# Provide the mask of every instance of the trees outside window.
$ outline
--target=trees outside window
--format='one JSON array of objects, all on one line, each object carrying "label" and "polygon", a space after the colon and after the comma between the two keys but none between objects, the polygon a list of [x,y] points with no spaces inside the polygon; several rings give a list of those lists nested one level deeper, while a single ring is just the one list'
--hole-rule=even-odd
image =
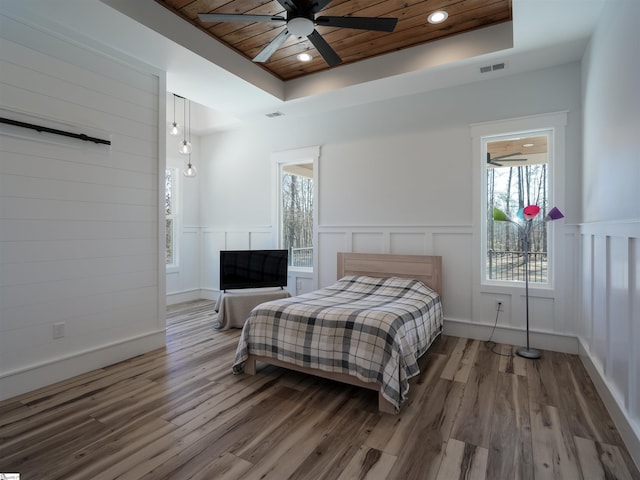
[{"label": "trees outside window", "polygon": [[176,203],[176,171],[173,169],[165,169],[165,209],[166,223],[165,234],[166,238],[165,247],[165,257],[167,266],[171,266],[176,264],[175,246],[176,232],[175,233],[176,225],[175,217]]},{"label": "trees outside window", "polygon": [[289,266],[296,267],[313,268],[313,163],[301,163],[299,164],[286,164],[281,166],[280,193],[280,214],[281,222],[280,243],[283,248],[289,250]]}]

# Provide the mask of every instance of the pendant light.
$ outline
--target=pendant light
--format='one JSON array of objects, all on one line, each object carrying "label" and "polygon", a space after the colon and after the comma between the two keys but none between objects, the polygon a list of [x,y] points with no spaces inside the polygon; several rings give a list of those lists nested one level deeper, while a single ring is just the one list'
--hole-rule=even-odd
[{"label": "pendant light", "polygon": [[[188,110],[189,108],[188,138],[188,142],[186,135],[186,130],[184,139],[180,147],[180,153],[188,155],[186,164],[185,169],[183,173],[185,177],[195,177],[197,173],[196,167],[191,163],[191,159],[192,145],[190,141],[191,139],[191,104],[189,99],[189,103]],[[186,126],[186,116],[185,118],[185,128]]]},{"label": "pendant light", "polygon": [[184,133],[183,140],[180,145],[179,149],[179,153],[186,155],[190,155],[192,151],[192,145],[190,141],[190,129],[191,125],[190,112],[190,100],[189,103],[189,121],[188,125],[189,133],[189,140],[187,140],[187,119],[186,121],[187,116],[186,111],[187,99],[184,99],[183,108],[184,112],[184,116],[183,116],[185,123]]},{"label": "pendant light", "polygon": [[190,154],[187,161],[186,167],[183,173],[184,177],[195,177],[197,174],[197,169],[191,162]]},{"label": "pendant light", "polygon": [[178,136],[180,133],[180,127],[178,123],[176,121],[176,94],[173,94],[173,122],[169,130],[169,134],[173,136]]}]

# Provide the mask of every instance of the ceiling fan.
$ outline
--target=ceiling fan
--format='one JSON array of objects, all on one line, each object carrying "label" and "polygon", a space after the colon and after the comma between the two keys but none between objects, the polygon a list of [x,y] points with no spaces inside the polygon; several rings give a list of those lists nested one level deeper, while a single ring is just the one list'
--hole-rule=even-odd
[{"label": "ceiling fan", "polygon": [[528,160],[525,158],[509,158],[523,154],[520,152],[514,153],[492,158],[490,152],[487,152],[487,163],[497,166],[503,166],[502,163],[498,163],[498,161],[503,162],[525,162]]},{"label": "ceiling fan", "polygon": [[286,16],[274,15],[230,14],[202,13],[197,14],[201,22],[285,22],[285,29],[253,58],[254,62],[265,63],[273,54],[291,35],[308,38],[329,66],[332,67],[342,62],[341,58],[315,29],[316,25],[322,26],[391,32],[395,29],[398,19],[394,18],[337,16],[314,16],[321,10],[329,4],[331,0],[276,0],[286,10]]}]

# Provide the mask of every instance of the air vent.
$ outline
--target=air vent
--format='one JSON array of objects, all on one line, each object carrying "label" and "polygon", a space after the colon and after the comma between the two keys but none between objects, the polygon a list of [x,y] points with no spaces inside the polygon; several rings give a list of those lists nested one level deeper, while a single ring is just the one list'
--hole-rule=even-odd
[{"label": "air vent", "polygon": [[266,114],[267,117],[272,118],[282,116],[284,115],[284,113],[276,111],[277,112],[274,112]]},{"label": "air vent", "polygon": [[480,67],[480,72],[481,74],[488,73],[493,71],[502,70],[506,68],[506,67],[505,63],[498,63],[496,64]]}]

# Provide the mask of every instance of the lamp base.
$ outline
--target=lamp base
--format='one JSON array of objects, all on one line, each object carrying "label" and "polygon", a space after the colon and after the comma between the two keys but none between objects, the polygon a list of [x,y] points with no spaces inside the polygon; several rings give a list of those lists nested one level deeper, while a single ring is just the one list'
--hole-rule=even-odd
[{"label": "lamp base", "polygon": [[529,348],[522,347],[516,350],[517,355],[525,358],[532,359],[537,359],[541,358],[541,354],[538,350],[530,348]]}]

